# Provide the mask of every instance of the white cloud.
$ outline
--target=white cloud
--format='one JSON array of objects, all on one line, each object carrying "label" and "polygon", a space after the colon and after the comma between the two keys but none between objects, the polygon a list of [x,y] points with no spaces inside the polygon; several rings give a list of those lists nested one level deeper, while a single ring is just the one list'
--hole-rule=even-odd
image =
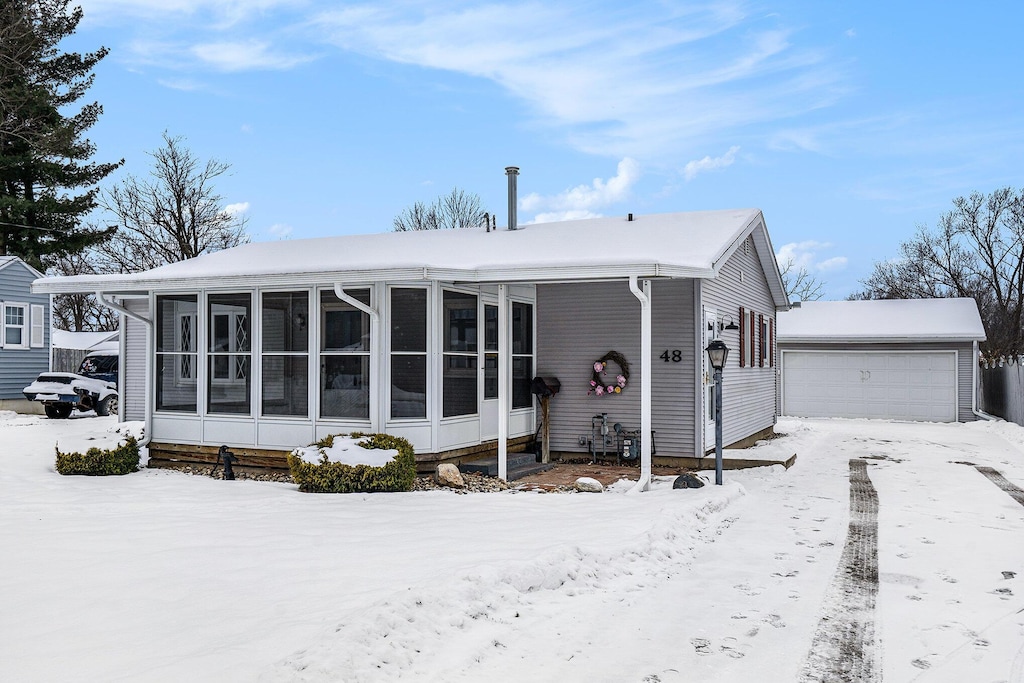
[{"label": "white cloud", "polygon": [[287,239],[293,231],[293,227],[286,224],[278,223],[270,226],[266,231],[270,236],[280,239]]},{"label": "white cloud", "polygon": [[790,262],[794,268],[817,273],[842,270],[847,266],[848,260],[845,256],[836,256],[824,259],[820,258],[821,252],[826,252],[834,246],[830,243],[811,240],[789,243],[782,246],[776,254],[776,259],[782,269]]},{"label": "white cloud", "polygon": [[855,29],[854,28],[850,28],[845,31],[845,35],[850,38],[852,38],[856,37],[857,33]]},{"label": "white cloud", "polygon": [[240,126],[240,131],[245,134],[250,134],[253,132],[253,128],[251,124],[245,123]]},{"label": "white cloud", "polygon": [[779,27],[779,19],[757,15],[747,16],[740,2],[720,0],[702,4],[646,3],[607,5],[584,12],[574,5],[533,1],[512,6],[498,3],[445,5],[434,2],[388,2],[384,0],[322,13],[315,21],[320,34],[343,49],[394,62],[460,73],[493,81],[532,106],[540,122],[564,129],[568,141],[579,150],[605,155],[671,158],[691,151],[698,140],[754,123],[779,120],[815,109],[833,100],[839,75],[816,51],[793,47],[791,30]]},{"label": "white cloud", "polygon": [[688,162],[684,168],[684,176],[687,181],[692,180],[699,174],[705,171],[722,169],[732,165],[734,163],[735,157],[740,148],[739,146],[732,146],[724,155],[714,158],[706,156],[702,159]]},{"label": "white cloud", "polygon": [[231,215],[239,215],[247,212],[250,206],[249,202],[242,202],[240,203],[233,203],[226,206],[225,205],[224,212]]},{"label": "white cloud", "polygon": [[191,54],[203,62],[221,71],[232,72],[251,70],[286,70],[315,59],[309,55],[289,54],[273,49],[269,43],[264,41],[251,40],[243,42],[224,42],[193,45],[190,50]]},{"label": "white cloud", "polygon": [[532,222],[546,222],[596,217],[601,216],[595,210],[623,201],[629,197],[632,188],[640,176],[640,164],[632,158],[624,158],[617,164],[617,174],[607,180],[596,178],[588,185],[582,184],[552,196],[543,196],[536,193],[528,194],[520,199],[519,208],[526,212],[543,211],[536,215]]}]

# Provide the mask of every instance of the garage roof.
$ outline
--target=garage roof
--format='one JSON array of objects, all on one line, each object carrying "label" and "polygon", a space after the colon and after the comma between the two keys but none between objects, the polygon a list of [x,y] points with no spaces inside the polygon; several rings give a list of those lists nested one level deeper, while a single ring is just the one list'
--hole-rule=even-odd
[{"label": "garage roof", "polygon": [[986,337],[976,302],[970,298],[947,298],[941,299],[841,301],[822,301],[804,302],[800,306],[778,314],[778,330],[777,337],[779,342],[822,342],[826,343],[888,341],[983,341]]}]

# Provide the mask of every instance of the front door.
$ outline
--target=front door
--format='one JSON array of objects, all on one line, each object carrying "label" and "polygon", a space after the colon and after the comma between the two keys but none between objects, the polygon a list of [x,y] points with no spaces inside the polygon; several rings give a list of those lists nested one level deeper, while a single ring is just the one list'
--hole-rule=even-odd
[{"label": "front door", "polygon": [[702,363],[702,374],[704,385],[703,397],[704,453],[715,447],[715,389],[713,373],[705,349],[710,342],[717,337],[717,316],[715,310],[704,308],[703,315],[704,344],[700,352]]}]

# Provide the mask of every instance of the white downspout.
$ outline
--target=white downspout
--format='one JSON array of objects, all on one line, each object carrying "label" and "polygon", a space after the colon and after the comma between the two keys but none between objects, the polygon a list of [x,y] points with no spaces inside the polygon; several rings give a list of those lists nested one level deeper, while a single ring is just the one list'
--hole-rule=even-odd
[{"label": "white downspout", "polygon": [[507,464],[507,446],[509,415],[509,387],[508,368],[510,364],[509,351],[509,311],[507,297],[507,286],[503,284],[498,284],[498,354],[499,358],[498,379],[498,442],[497,446],[498,478],[504,481],[508,481]]},{"label": "white downspout", "polygon": [[[102,291],[97,291],[95,295],[98,302],[102,305],[126,316],[142,322],[147,328],[146,338],[145,361],[146,366],[145,379],[144,414],[144,431],[143,438],[139,443],[140,448],[147,447],[152,439],[152,400],[151,396],[154,389],[153,374],[154,361],[152,354],[154,339],[154,321],[126,308],[122,305],[106,298]],[[122,393],[120,390],[123,385],[122,380],[125,374],[125,368],[121,367],[119,371],[119,402],[120,405]],[[119,405],[119,418],[123,413],[123,407]]]},{"label": "white downspout", "polygon": [[652,324],[651,301],[651,280],[643,280],[642,289],[638,286],[638,276],[632,274],[629,279],[630,290],[641,303],[641,452],[641,471],[639,480],[630,492],[641,492],[649,490],[652,476],[652,412],[651,395],[652,373]]},{"label": "white downspout", "polygon": [[[378,378],[379,373],[379,353],[372,346],[381,343],[380,333],[380,317],[377,311],[346,293],[342,283],[334,283],[334,292],[337,297],[370,317],[371,328],[370,332],[371,344],[371,368],[370,373],[373,378]],[[382,388],[379,382],[371,382],[371,389],[374,383],[378,385],[378,389],[374,393],[372,404],[373,408],[371,412],[371,432],[382,432],[383,424],[381,417],[381,401],[380,392]]]},{"label": "white downspout", "polygon": [[976,339],[973,343],[972,374],[973,381],[972,394],[972,411],[975,416],[987,420],[1001,420],[1001,418],[982,411],[978,408],[977,403],[979,385],[978,378],[979,343]]}]

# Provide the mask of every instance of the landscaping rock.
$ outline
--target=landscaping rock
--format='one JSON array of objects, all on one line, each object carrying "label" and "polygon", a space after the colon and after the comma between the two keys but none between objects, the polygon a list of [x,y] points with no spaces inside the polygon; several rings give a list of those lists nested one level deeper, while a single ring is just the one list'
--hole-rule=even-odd
[{"label": "landscaping rock", "polygon": [[438,464],[435,473],[435,480],[439,485],[455,488],[462,489],[466,487],[466,483],[461,473],[455,465],[448,463]]},{"label": "landscaping rock", "polygon": [[589,492],[600,493],[604,491],[604,487],[598,480],[588,477],[580,477],[575,481],[574,486],[575,490],[581,492]]},{"label": "landscaping rock", "polygon": [[686,473],[677,477],[673,484],[673,489],[698,488],[704,486],[704,482],[700,478],[695,475],[690,473]]}]

